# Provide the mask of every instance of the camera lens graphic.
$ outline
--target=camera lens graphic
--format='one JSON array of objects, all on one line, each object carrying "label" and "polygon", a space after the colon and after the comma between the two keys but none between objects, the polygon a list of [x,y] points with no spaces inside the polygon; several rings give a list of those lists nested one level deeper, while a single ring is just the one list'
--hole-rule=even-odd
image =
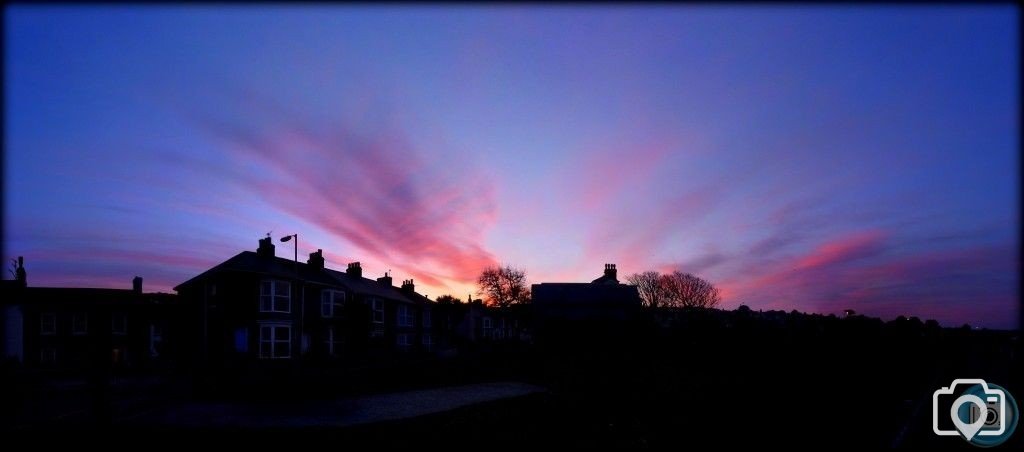
[{"label": "camera lens graphic", "polygon": [[988,407],[986,415],[985,427],[989,427],[994,426],[998,426],[998,415],[997,410],[991,407]]},{"label": "camera lens graphic", "polygon": [[[981,415],[985,415],[984,424],[980,432],[995,431],[1000,427],[1001,417],[1005,427],[1003,433],[998,435],[988,435],[978,434],[969,440],[972,445],[983,447],[993,447],[1003,443],[1013,434],[1018,422],[1019,412],[1017,404],[1010,393],[996,384],[988,383],[990,390],[1002,390],[1006,397],[1005,403],[1002,404],[1004,412],[1000,413],[1000,403],[996,401],[988,401],[982,414],[980,407],[970,403],[964,404],[960,409],[960,417],[965,420],[978,419]],[[962,395],[977,395],[982,401],[986,400],[987,395],[981,385],[975,385],[963,391]]]}]

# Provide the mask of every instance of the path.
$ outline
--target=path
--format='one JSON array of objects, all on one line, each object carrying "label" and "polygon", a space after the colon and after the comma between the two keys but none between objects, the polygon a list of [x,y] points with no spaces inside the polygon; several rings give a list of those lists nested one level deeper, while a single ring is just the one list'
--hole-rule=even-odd
[{"label": "path", "polygon": [[545,391],[542,387],[516,382],[494,382],[375,395],[339,400],[263,403],[215,403],[191,402],[167,408],[158,413],[148,413],[129,420],[129,424],[165,427],[237,427],[248,428],[287,427],[341,427],[414,417],[447,411],[474,404]]}]

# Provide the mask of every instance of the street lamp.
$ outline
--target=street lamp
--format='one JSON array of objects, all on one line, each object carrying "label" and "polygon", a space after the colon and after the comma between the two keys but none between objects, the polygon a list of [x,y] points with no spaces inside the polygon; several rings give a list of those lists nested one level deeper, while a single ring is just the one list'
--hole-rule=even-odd
[{"label": "street lamp", "polygon": [[299,331],[300,355],[304,352],[303,348],[304,348],[303,344],[305,340],[304,331],[304,319],[305,297],[304,293],[305,285],[301,281],[298,270],[297,252],[298,234],[293,234],[280,238],[280,242],[287,242],[294,239],[294,261],[295,283],[300,285],[301,288],[299,300]]},{"label": "street lamp", "polygon": [[283,242],[287,242],[294,238],[295,239],[294,244],[294,261],[297,267],[297,244],[298,240],[297,238],[297,234],[291,234],[293,235],[286,236],[281,238],[280,241]]}]

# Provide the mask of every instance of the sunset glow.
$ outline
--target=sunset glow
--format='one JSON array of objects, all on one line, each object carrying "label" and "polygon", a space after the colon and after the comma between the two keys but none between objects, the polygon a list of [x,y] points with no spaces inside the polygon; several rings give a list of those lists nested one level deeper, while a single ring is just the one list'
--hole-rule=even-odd
[{"label": "sunset glow", "polygon": [[17,6],[6,10],[4,259],[24,255],[30,285],[130,287],[133,275],[144,276],[147,290],[165,291],[273,235],[278,256],[292,258],[292,244],[277,239],[297,232],[300,261],[319,248],[332,269],[359,260],[368,278],[391,271],[396,281],[412,278],[430,298],[449,293],[464,299],[483,267],[507,263],[525,269],[530,282],[591,281],[606,263],[617,263],[620,277],[647,270],[692,272],[722,287],[725,310],[740,306],[838,314],[847,309],[889,320],[898,315],[995,328],[1017,328],[1019,85],[1016,9],[1009,6],[742,8],[695,6],[587,7],[255,7],[149,5],[129,7]]}]

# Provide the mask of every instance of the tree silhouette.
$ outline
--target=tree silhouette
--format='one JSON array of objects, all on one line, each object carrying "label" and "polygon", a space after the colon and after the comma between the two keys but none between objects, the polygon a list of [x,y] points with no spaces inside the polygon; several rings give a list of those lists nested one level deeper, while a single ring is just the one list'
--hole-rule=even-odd
[{"label": "tree silhouette", "polygon": [[507,265],[496,267],[489,267],[483,270],[478,279],[479,288],[478,294],[485,296],[488,304],[504,308],[516,304],[521,304],[529,302],[530,292],[526,282],[526,271]]},{"label": "tree silhouette", "polygon": [[668,307],[693,307],[712,308],[718,305],[721,300],[720,290],[711,283],[694,275],[677,271],[665,275],[655,271],[646,271],[628,276],[626,281],[636,286],[644,305],[651,308]]},{"label": "tree silhouette", "polygon": [[711,283],[692,274],[676,271],[672,273],[663,275],[659,278],[661,289],[665,295],[667,305],[677,307],[689,307],[712,308],[718,305],[721,300],[720,290]]},{"label": "tree silhouette", "polygon": [[667,295],[661,283],[661,275],[655,271],[646,271],[641,273],[636,273],[629,275],[626,279],[629,283],[636,286],[644,306],[652,308],[657,308],[665,304],[667,300]]},{"label": "tree silhouette", "polygon": [[446,295],[441,295],[436,298],[435,302],[439,304],[461,304],[462,301],[455,297],[449,294],[444,294]]}]

